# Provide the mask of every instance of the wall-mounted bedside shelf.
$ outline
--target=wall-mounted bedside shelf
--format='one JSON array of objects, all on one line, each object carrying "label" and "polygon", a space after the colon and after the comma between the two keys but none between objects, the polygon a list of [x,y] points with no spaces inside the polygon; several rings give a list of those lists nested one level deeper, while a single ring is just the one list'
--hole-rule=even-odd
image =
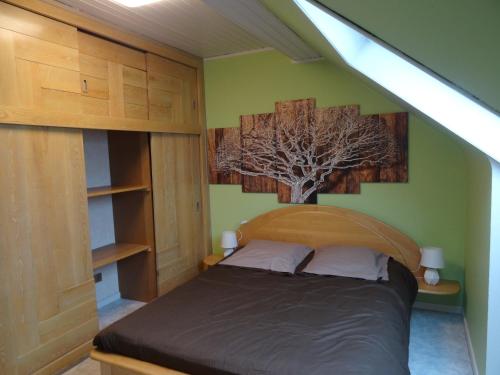
[{"label": "wall-mounted bedside shelf", "polygon": [[460,285],[458,281],[450,280],[445,280],[441,279],[437,285],[433,286],[426,284],[422,277],[417,278],[418,284],[418,292],[423,294],[444,295],[450,295],[457,294],[460,290]]},{"label": "wall-mounted bedside shelf", "polygon": [[125,243],[116,243],[93,249],[92,254],[93,268],[96,269],[115,262],[126,258],[139,253],[150,250],[150,246],[146,245]]},{"label": "wall-mounted bedside shelf", "polygon": [[150,186],[142,184],[134,185],[112,186],[105,186],[89,188],[87,190],[87,194],[88,198],[104,196],[121,193],[136,191],[150,191]]}]

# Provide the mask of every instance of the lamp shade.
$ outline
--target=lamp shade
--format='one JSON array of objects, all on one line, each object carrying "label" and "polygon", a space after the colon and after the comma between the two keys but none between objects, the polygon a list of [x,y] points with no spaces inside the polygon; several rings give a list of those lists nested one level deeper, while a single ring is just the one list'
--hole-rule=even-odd
[{"label": "lamp shade", "polygon": [[420,250],[422,255],[420,264],[425,267],[437,269],[444,268],[444,261],[443,252],[442,248],[434,247],[425,247]]},{"label": "lamp shade", "polygon": [[238,243],[237,239],[236,232],[232,231],[223,231],[222,233],[221,246],[224,249],[233,249],[237,247]]}]

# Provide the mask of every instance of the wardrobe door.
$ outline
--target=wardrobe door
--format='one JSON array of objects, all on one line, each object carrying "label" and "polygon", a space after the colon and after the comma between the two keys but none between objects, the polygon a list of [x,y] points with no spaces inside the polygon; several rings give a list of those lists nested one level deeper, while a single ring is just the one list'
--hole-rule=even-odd
[{"label": "wardrobe door", "polygon": [[200,202],[200,161],[199,148],[200,136],[194,135],[155,133],[151,137],[152,172],[156,246],[157,256],[158,294],[163,294],[193,277],[198,273],[204,252],[202,244],[203,236]]},{"label": "wardrobe door", "polygon": [[28,108],[32,110],[81,113],[77,29],[73,27],[5,3],[0,1],[0,105]]},{"label": "wardrobe door", "polygon": [[95,294],[90,251],[82,134],[80,130],[62,129],[26,126],[0,126],[0,347],[0,374],[53,374],[84,356],[91,348],[91,340],[98,330]]},{"label": "wardrobe door", "polygon": [[82,103],[83,112],[87,114],[140,119],[148,119],[148,107],[145,53],[78,31],[79,52],[79,60],[81,69]]},{"label": "wardrobe door", "polygon": [[196,70],[194,69],[153,54],[147,53],[147,60],[148,84],[149,115],[151,120],[159,120],[166,121],[177,126],[183,131],[188,132],[194,132],[199,131],[198,114],[196,95],[197,91]]}]

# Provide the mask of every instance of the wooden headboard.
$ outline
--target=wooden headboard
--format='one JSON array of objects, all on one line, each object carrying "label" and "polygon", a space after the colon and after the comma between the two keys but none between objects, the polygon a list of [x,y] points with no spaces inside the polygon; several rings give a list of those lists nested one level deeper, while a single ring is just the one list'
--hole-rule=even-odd
[{"label": "wooden headboard", "polygon": [[241,236],[240,245],[245,245],[250,239],[260,239],[302,243],[314,248],[330,244],[354,246],[366,246],[382,252],[405,264],[416,276],[419,272],[420,254],[419,246],[409,237],[392,227],[370,216],[356,211],[331,206],[306,205],[302,206],[292,206],[271,211],[259,216],[240,226]]}]

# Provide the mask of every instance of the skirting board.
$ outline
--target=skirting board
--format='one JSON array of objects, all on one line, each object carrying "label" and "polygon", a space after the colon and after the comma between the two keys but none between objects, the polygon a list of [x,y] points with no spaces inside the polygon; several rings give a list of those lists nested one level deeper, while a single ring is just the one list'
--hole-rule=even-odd
[{"label": "skirting board", "polygon": [[473,373],[473,375],[479,375],[479,371],[477,365],[476,358],[475,354],[470,335],[470,333],[466,317],[464,315],[464,321],[465,333],[469,355],[471,362]]},{"label": "skirting board", "polygon": [[435,311],[458,314],[463,314],[463,307],[461,306],[447,305],[428,303],[418,301],[414,303],[413,307],[419,309]]}]

